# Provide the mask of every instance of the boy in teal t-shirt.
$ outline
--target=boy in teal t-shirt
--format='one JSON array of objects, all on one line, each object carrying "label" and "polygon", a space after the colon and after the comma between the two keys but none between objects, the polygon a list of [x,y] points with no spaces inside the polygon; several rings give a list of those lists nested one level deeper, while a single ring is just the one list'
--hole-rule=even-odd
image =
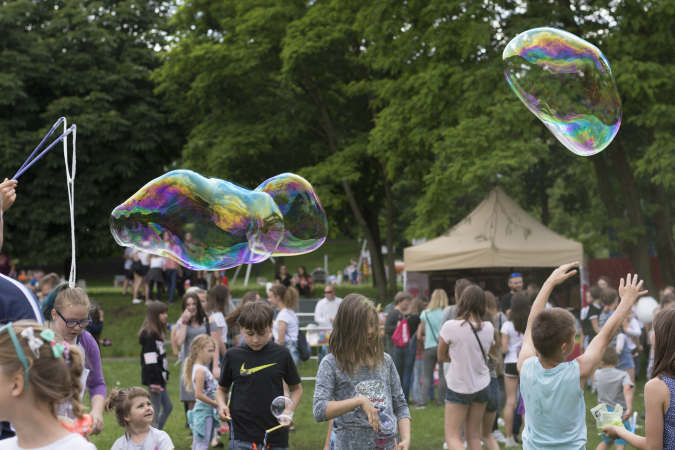
[{"label": "boy in teal t-shirt", "polygon": [[574,349],[576,332],[574,316],[567,310],[560,308],[545,309],[547,301],[554,287],[578,272],[572,268],[578,267],[578,262],[558,267],[545,282],[532,307],[517,364],[520,377],[520,386],[526,411],[525,426],[523,434],[523,450],[575,450],[584,449],[587,441],[585,405],[583,395],[583,387],[598,367],[606,348],[638,297],[648,292],[642,290],[642,280],[638,283],[637,275],[628,275],[626,283],[622,278],[619,291],[622,301],[600,332],[591,342],[583,355],[570,362],[564,362]]}]

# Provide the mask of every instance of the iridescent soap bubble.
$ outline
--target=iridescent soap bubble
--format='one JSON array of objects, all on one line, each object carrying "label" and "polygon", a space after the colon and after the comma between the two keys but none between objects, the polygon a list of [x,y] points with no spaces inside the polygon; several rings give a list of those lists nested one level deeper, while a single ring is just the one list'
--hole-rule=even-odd
[{"label": "iridescent soap bubble", "polygon": [[[115,239],[120,245],[133,247],[150,253],[170,258],[191,269],[198,270],[221,270],[244,264],[262,262],[275,252],[287,233],[284,224],[286,218],[271,195],[263,191],[247,189],[226,181],[214,178],[206,178],[189,170],[176,170],[168,173],[148,183],[123,204],[114,209],[111,215],[110,228]],[[318,206],[317,214],[322,214],[325,223],[325,213],[316,199]],[[316,197],[311,186],[307,183],[310,195]]]},{"label": "iridescent soap bubble", "polygon": [[503,66],[507,81],[520,100],[543,122],[565,147],[574,153],[583,156],[590,156],[606,148],[618,132],[621,122],[621,100],[608,61],[598,48],[568,32],[552,28],[537,28],[519,34],[507,45],[503,53]]},{"label": "iridescent soap bubble", "polygon": [[328,229],[327,218],[316,194],[307,180],[295,174],[287,173],[269,179],[255,189],[259,191],[263,191],[270,195],[279,208],[284,218],[285,233],[283,238],[273,255],[296,255],[310,252],[320,247],[326,238]]},{"label": "iridescent soap bubble", "polygon": [[291,399],[283,396],[275,398],[271,405],[270,409],[273,415],[276,417],[280,424],[286,426],[291,424],[293,418],[295,406]]}]

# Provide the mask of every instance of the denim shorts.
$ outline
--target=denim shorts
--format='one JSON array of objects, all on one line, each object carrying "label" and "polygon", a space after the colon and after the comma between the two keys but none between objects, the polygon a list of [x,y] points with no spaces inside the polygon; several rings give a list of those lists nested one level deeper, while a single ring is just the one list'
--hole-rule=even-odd
[{"label": "denim shorts", "polygon": [[474,393],[468,394],[457,393],[448,388],[446,389],[445,400],[446,403],[456,404],[461,405],[465,405],[469,404],[473,402],[480,403],[484,403],[488,402],[490,397],[489,394],[490,389],[490,385],[489,385],[479,391]]},{"label": "denim shorts", "polygon": [[285,341],[284,343],[284,347],[286,347],[290,352],[296,366],[299,364],[300,360],[299,349],[298,351],[297,341]]},{"label": "denim shorts", "polygon": [[[630,351],[625,347],[619,356],[619,360],[617,364],[616,363],[616,368],[620,370],[625,370],[636,367]],[[628,339],[628,337],[625,338]]]},{"label": "denim shorts", "polygon": [[498,411],[499,395],[499,383],[497,378],[491,378],[489,386],[488,385],[489,391],[489,397],[486,408],[486,412],[490,413]]},{"label": "denim shorts", "polygon": [[[249,442],[236,440],[231,440],[227,449],[232,450],[262,450],[262,444],[257,444],[255,445]],[[269,450],[288,450],[288,447],[271,447],[270,445]]]}]

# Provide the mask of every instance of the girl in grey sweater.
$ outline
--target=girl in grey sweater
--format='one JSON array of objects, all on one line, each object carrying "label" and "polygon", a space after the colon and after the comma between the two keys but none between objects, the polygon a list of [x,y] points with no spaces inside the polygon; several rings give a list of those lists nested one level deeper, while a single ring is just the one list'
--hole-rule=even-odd
[{"label": "girl in grey sweater", "polygon": [[329,343],[332,353],[322,360],[317,376],[313,405],[313,411],[316,422],[333,419],[333,428],[336,438],[332,448],[336,450],[360,448],[366,450],[408,450],[410,445],[410,414],[401,388],[399,376],[391,358],[384,353],[377,313],[372,302],[360,294],[351,294],[344,299],[335,317]]}]

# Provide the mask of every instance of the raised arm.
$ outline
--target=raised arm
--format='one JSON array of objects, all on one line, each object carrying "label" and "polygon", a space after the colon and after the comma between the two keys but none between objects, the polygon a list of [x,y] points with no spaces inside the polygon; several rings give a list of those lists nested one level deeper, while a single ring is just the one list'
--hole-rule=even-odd
[{"label": "raised arm", "polygon": [[577,273],[577,270],[569,270],[578,267],[579,263],[575,262],[569,264],[563,265],[553,271],[542,287],[531,309],[528,319],[526,330],[522,340],[521,349],[518,359],[517,368],[519,373],[523,363],[532,356],[536,356],[536,350],[532,340],[531,331],[532,321],[537,314],[545,309],[548,300],[555,286],[563,282]]},{"label": "raised arm", "polygon": [[581,386],[584,386],[586,382],[596,370],[608,345],[616,334],[621,324],[638,297],[645,295],[647,291],[642,291],[643,281],[638,282],[638,276],[627,274],[627,280],[621,279],[619,289],[620,303],[616,310],[609,318],[604,325],[600,332],[591,342],[583,355],[579,356],[577,360],[580,370],[580,378]]}]

